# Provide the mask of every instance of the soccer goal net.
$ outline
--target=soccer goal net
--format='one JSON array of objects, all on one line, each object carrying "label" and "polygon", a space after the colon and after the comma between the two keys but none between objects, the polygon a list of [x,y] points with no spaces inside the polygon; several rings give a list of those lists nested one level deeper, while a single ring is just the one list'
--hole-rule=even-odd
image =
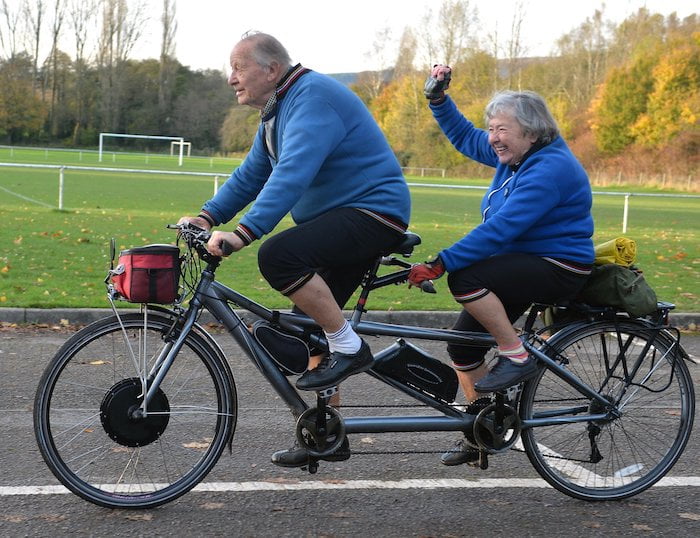
[{"label": "soccer goal net", "polygon": [[191,154],[191,143],[185,141],[183,137],[132,134],[116,133],[108,133],[104,132],[99,134],[99,154],[98,158],[99,162],[103,162],[103,155],[105,152],[106,140],[111,139],[118,139],[120,151],[127,151],[131,150],[144,151],[152,150],[147,141],[158,141],[162,144],[165,141],[170,141],[170,155],[178,155],[179,162],[179,166],[182,166],[184,153],[186,150],[188,158]]}]

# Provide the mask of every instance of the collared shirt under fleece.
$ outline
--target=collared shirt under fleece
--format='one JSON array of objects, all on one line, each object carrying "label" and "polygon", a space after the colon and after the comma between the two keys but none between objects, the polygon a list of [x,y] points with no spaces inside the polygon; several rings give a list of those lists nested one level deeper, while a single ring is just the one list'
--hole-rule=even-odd
[{"label": "collared shirt under fleece", "polygon": [[481,204],[483,222],[461,239],[438,254],[448,272],[454,271],[468,266],[477,261],[494,255],[510,253],[528,253],[552,260],[567,260],[585,265],[594,263],[594,250],[592,241],[593,221],[591,214],[592,194],[587,174],[560,136],[549,144],[529,155],[522,164],[514,170],[510,165],[500,163],[496,153],[489,143],[487,131],[476,127],[460,113],[452,100],[448,96],[443,103],[430,106],[434,116],[444,133],[457,150],[476,161],[496,169],[492,183]]},{"label": "collared shirt under fleece", "polygon": [[360,99],[341,83],[326,75],[308,71],[292,83],[278,98],[274,129],[275,159],[266,151],[263,124],[259,128],[250,152],[212,199],[202,207],[218,224],[227,222],[254,200],[253,204],[239,221],[239,230],[244,226],[246,233],[256,239],[270,232],[289,211],[296,223],[306,222],[334,208],[350,207],[368,210],[396,220],[405,227],[410,218],[410,195],[399,164],[383,134]]}]

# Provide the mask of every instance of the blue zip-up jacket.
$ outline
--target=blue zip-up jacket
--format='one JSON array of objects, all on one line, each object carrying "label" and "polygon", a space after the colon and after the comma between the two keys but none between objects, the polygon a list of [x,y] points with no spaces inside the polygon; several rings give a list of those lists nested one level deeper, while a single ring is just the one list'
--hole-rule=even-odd
[{"label": "blue zip-up jacket", "polygon": [[587,174],[561,137],[529,155],[515,172],[509,165],[501,164],[495,152],[488,142],[488,134],[485,130],[477,128],[459,112],[449,96],[444,103],[430,106],[436,120],[447,137],[458,151],[478,162],[497,169],[489,191],[481,202],[483,222],[461,239],[438,254],[448,272],[457,270],[494,255],[509,253],[529,253],[543,257],[567,260],[584,264],[592,264],[594,259],[592,236],[594,227],[591,214],[592,194]]},{"label": "blue zip-up jacket", "polygon": [[258,238],[269,233],[289,211],[296,223],[306,222],[334,208],[345,207],[368,209],[408,225],[410,214],[410,194],[399,164],[383,134],[362,101],[350,90],[329,76],[310,71],[294,81],[278,102],[274,128],[275,160],[266,150],[263,124],[259,128],[250,152],[217,193],[202,207],[218,224],[227,222],[254,200],[252,205],[238,223]]}]

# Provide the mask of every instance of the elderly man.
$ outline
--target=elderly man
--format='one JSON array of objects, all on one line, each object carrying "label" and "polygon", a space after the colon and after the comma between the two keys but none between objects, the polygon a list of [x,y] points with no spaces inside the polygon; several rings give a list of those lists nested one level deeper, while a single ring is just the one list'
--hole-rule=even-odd
[{"label": "elderly man", "polygon": [[[214,231],[207,247],[213,255],[223,256],[222,242],[227,242],[235,253],[270,232],[289,211],[296,225],[267,239],[258,250],[259,271],[274,289],[291,299],[296,309],[313,318],[324,331],[330,353],[317,352],[296,385],[301,390],[322,390],[333,387],[351,375],[370,369],[374,359],[367,344],[355,333],[340,310],[353,293],[372,260],[401,240],[410,216],[409,191],[398,162],[371,114],[357,96],[333,78],[292,63],[286,50],[277,39],[261,32],[245,36],[231,51],[229,83],[235,91],[238,102],[260,110],[261,122],[248,156],[211,200],[206,202],[198,216],[182,218],[207,229],[226,223],[252,202],[233,231]],[[309,461],[307,452],[300,448],[274,453],[272,462],[285,466],[303,466]],[[335,460],[348,458],[347,454],[327,456]]]}]

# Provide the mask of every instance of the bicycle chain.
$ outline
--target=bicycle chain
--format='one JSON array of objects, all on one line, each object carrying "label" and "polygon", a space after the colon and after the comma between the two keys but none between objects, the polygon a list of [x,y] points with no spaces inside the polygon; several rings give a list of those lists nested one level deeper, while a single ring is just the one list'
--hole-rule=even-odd
[{"label": "bicycle chain", "polygon": [[[397,455],[420,454],[441,454],[447,452],[452,449],[448,448],[443,450],[411,450],[363,451],[339,451],[333,454],[342,456],[345,455],[349,456],[368,455]],[[427,408],[428,406],[417,405],[413,404],[403,404],[399,405],[345,405],[333,406],[337,409],[346,408],[364,408],[368,409],[375,408]],[[586,463],[591,464],[590,460],[576,459],[555,455],[547,455],[548,458],[580,463]],[[526,454],[525,450],[520,448],[510,447],[510,451]]]}]

